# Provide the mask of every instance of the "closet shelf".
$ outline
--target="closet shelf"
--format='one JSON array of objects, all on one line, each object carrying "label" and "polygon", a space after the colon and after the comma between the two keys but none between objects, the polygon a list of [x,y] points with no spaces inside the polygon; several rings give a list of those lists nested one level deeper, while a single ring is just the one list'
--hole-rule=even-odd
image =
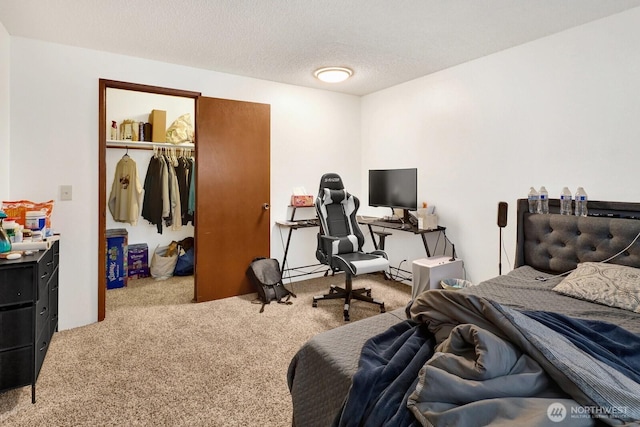
[{"label": "closet shelf", "polygon": [[106,144],[106,148],[121,148],[136,149],[153,150],[154,147],[164,147],[187,148],[195,148],[195,143],[183,143],[179,144],[165,143],[156,142],[138,141],[109,140],[107,139]]}]

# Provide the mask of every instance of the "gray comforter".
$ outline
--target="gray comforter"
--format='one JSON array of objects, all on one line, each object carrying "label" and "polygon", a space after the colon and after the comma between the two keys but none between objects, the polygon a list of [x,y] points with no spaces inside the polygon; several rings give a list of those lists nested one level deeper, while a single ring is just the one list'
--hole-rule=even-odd
[{"label": "gray comforter", "polygon": [[[599,411],[600,419],[611,425],[620,425],[640,419],[640,385],[619,371],[615,361],[595,357],[579,348],[562,334],[562,328],[551,329],[529,316],[485,299],[454,292],[436,291],[422,294],[411,307],[412,319],[427,324],[436,341],[435,353],[424,365],[420,371],[415,389],[407,399],[407,406],[419,422],[425,426],[448,425],[464,426],[491,425],[513,425],[513,420],[518,419],[530,426],[547,426],[562,421],[562,425],[593,425],[594,421],[589,412]],[[582,338],[579,344],[588,343],[589,336]]]}]

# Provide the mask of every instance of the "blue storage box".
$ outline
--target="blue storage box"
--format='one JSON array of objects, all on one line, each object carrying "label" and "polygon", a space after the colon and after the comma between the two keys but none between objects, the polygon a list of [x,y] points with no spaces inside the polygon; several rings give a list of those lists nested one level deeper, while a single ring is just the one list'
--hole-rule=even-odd
[{"label": "blue storage box", "polygon": [[106,231],[107,248],[106,249],[106,283],[107,289],[121,288],[127,285],[127,265],[128,259],[127,255],[128,243],[128,233],[126,229],[111,229]]}]

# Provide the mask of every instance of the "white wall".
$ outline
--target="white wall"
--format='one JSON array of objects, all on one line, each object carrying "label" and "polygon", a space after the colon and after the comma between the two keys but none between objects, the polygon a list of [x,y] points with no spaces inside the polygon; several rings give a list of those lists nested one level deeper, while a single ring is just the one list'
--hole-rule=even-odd
[{"label": "white wall", "polygon": [[[360,98],[163,63],[14,37],[11,41],[10,67],[11,71],[11,158],[10,187],[12,197],[41,201],[55,199],[56,203],[52,216],[53,227],[62,233],[60,269],[60,329],[66,329],[94,322],[97,318],[98,176],[98,79],[102,78],[200,92],[206,96],[266,103],[271,105],[271,220],[285,219],[292,186],[303,185],[315,194],[321,174],[330,169],[342,174],[347,182],[358,183],[360,176]],[[290,258],[293,262],[314,260],[315,239],[295,239]],[[273,226],[270,255],[280,259],[283,253],[277,226]],[[73,201],[59,201],[59,185],[73,185]]]},{"label": "white wall", "polygon": [[2,23],[0,23],[0,201],[10,199],[9,173],[10,133],[10,110],[9,106],[10,98],[10,37]]},{"label": "white wall", "polygon": [[[632,10],[480,59],[364,97],[362,103],[363,166],[362,171],[363,193],[367,192],[366,175],[368,168],[419,166],[419,198],[437,206],[441,225],[447,226],[447,234],[456,245],[456,251],[464,259],[468,277],[475,283],[498,274],[498,251],[497,205],[500,200],[509,202],[509,223],[504,232],[506,249],[512,263],[515,255],[515,200],[526,196],[530,186],[546,185],[551,197],[557,198],[565,185],[573,192],[582,185],[592,200],[640,201],[640,188],[637,184],[637,163],[640,156],[640,53],[637,42],[640,38],[640,7]],[[405,258],[414,259],[425,255],[416,237],[399,234],[388,239],[388,250],[394,264]],[[503,273],[511,268],[503,255]]]}]

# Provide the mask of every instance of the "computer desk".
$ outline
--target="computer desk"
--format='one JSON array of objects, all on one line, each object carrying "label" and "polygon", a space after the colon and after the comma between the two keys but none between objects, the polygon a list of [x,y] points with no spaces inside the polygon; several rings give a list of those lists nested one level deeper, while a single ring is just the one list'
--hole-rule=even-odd
[{"label": "computer desk", "polygon": [[[427,257],[431,257],[431,252],[426,238],[426,234],[434,232],[441,232],[446,240],[446,227],[439,226],[434,229],[419,229],[417,226],[410,223],[401,223],[384,221],[382,218],[366,216],[357,216],[358,223],[368,227],[375,249],[384,250],[385,240],[386,237],[393,234],[383,230],[387,229],[410,232],[420,236],[423,242]],[[382,230],[373,230],[373,226],[383,228]],[[379,239],[377,241],[374,235],[378,235]]]},{"label": "computer desk", "polygon": [[[421,237],[427,257],[431,257],[431,252],[426,238],[426,234],[436,232],[441,232],[447,242],[445,227],[439,226],[435,229],[418,229],[414,224],[405,224],[385,221],[380,217],[358,216],[357,220],[359,224],[367,226],[373,242],[375,249],[385,250],[385,238],[393,233],[384,230],[386,229],[410,232]],[[329,271],[324,264],[315,264],[293,267],[287,267],[287,260],[293,231],[303,228],[318,227],[319,223],[318,218],[314,218],[299,220],[295,220],[296,207],[290,206],[293,208],[289,220],[285,221],[276,221],[277,226],[289,229],[288,230],[283,259],[281,265],[281,274],[283,278],[291,278],[318,273],[322,273],[323,266],[325,270],[324,275],[326,276]],[[397,270],[405,273],[410,274],[411,272],[397,268]],[[383,230],[374,230],[373,226],[381,228]],[[378,239],[374,238],[377,234]]]}]

